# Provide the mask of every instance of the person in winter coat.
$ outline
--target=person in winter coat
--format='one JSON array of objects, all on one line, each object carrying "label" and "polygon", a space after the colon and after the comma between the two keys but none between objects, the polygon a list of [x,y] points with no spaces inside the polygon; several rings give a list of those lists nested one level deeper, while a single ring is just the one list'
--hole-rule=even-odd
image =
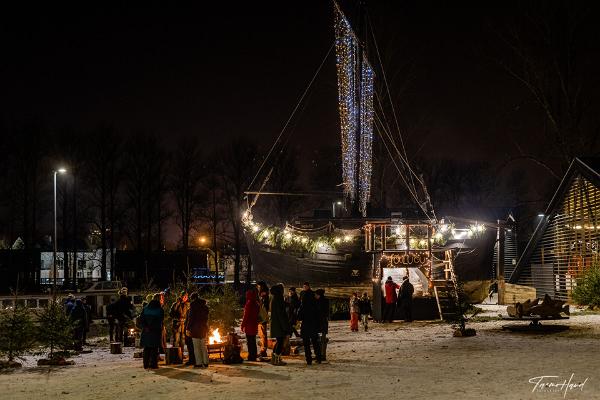
[{"label": "person in winter coat", "polygon": [[349,302],[350,320],[350,327],[352,332],[358,332],[358,325],[359,317],[360,313],[359,300],[358,296],[356,292],[354,292],[351,297]]},{"label": "person in winter coat", "polygon": [[[269,289],[267,285],[264,281],[257,282],[257,287],[259,294],[259,300],[261,308],[259,312],[259,316],[258,335],[260,339],[261,345],[260,353],[260,357],[267,357],[267,341],[268,343],[267,334],[268,317],[269,307]],[[263,316],[261,319],[261,315]]]},{"label": "person in winter coat", "polygon": [[299,320],[301,320],[301,335],[303,339],[303,344],[305,352],[305,356],[307,365],[312,365],[311,342],[315,353],[317,363],[321,363],[321,349],[318,337],[320,322],[319,310],[316,301],[314,293],[310,288],[309,282],[305,282],[303,286],[303,291],[300,297],[301,299],[301,303],[298,315]]},{"label": "person in winter coat", "polygon": [[320,322],[320,330],[321,360],[326,362],[326,353],[328,340],[327,336],[328,332],[329,318],[329,299],[325,295],[325,289],[317,289],[315,292],[315,296],[319,312]]},{"label": "person in winter coat", "polygon": [[73,325],[73,333],[74,349],[78,351],[82,350],[84,331],[86,327],[87,323],[87,314],[84,306],[81,299],[76,299],[70,313],[69,317]]},{"label": "person in winter coat", "polygon": [[400,286],[394,282],[391,276],[389,276],[385,284],[385,298],[386,304],[385,304],[383,320],[389,322],[393,322],[395,311],[395,307],[397,300],[397,295],[396,290],[400,288]]},{"label": "person in winter coat", "polygon": [[273,286],[270,291],[272,296],[270,304],[271,317],[270,321],[271,325],[270,336],[277,339],[273,350],[271,363],[274,365],[286,365],[286,363],[282,361],[281,356],[282,355],[284,342],[287,336],[291,335],[291,330],[285,304],[284,295],[284,288],[282,284],[278,284]]},{"label": "person in winter coat", "polygon": [[123,287],[120,291],[120,296],[116,303],[116,313],[115,317],[117,325],[116,341],[124,342],[127,336],[127,330],[129,322],[133,319],[133,306],[129,297],[127,288]]},{"label": "person in winter coat", "polygon": [[87,300],[86,297],[82,297],[81,301],[83,306],[86,313],[86,321],[82,336],[84,346],[88,344],[86,342],[87,338],[87,334],[89,331],[92,318],[91,307],[87,304]]},{"label": "person in winter coat", "polygon": [[412,298],[414,291],[414,286],[410,283],[408,275],[403,277],[403,282],[400,288],[400,295],[401,307],[403,311],[405,319],[403,320],[406,322],[413,322],[412,315]]},{"label": "person in winter coat", "polygon": [[185,289],[171,306],[169,314],[172,319],[172,346],[181,348],[183,355],[183,350],[185,343],[185,320],[189,308],[188,295]]},{"label": "person in winter coat", "polygon": [[288,290],[288,295],[286,299],[287,311],[288,317],[291,327],[292,333],[297,337],[301,337],[296,329],[298,309],[300,305],[300,300],[295,287],[290,287]]},{"label": "person in winter coat", "polygon": [[116,326],[115,321],[117,313],[117,308],[116,304],[117,300],[115,296],[111,296],[110,302],[106,307],[106,315],[109,327],[109,339],[111,344],[115,338],[115,330]]},{"label": "person in winter coat", "polygon": [[257,297],[257,292],[256,288],[251,288],[246,291],[246,302],[244,306],[244,311],[241,325],[241,329],[246,335],[248,351],[248,361],[256,361],[257,357],[257,353],[256,336],[258,332],[258,317],[260,306]]},{"label": "person in winter coat", "polygon": [[369,317],[372,312],[371,301],[368,295],[365,291],[359,301],[360,315],[362,324],[366,333],[368,330],[368,325]]},{"label": "person in winter coat", "polygon": [[138,319],[138,326],[141,331],[140,343],[143,348],[143,365],[145,369],[158,369],[158,352],[161,341],[164,319],[164,312],[160,304],[160,294],[155,294],[153,298],[143,310]]},{"label": "person in winter coat", "polygon": [[186,326],[186,334],[192,338],[196,363],[194,367],[204,368],[208,367],[209,362],[207,346],[206,342],[207,340],[209,329],[208,325],[209,311],[206,300],[199,297],[197,293],[192,293],[189,313]]}]

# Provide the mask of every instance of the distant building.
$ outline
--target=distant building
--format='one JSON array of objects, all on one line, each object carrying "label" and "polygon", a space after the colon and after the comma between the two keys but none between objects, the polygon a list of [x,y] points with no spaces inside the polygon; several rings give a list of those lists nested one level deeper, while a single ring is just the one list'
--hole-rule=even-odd
[{"label": "distant building", "polygon": [[546,294],[559,299],[569,300],[577,279],[595,263],[600,262],[600,158],[577,158],[573,161],[543,215],[538,216],[539,222],[531,238],[510,277],[508,282],[536,287],[537,297],[542,297]]},{"label": "distant building", "polygon": [[191,277],[197,269],[208,270],[208,252],[204,250],[190,249],[187,253],[183,251],[156,251],[149,253],[145,253],[134,251],[116,251],[115,261],[114,279],[122,281],[124,285],[132,289],[137,289],[146,284],[152,284],[158,288],[165,288],[171,286],[173,282],[182,282],[186,280],[188,275]]},{"label": "distant building", "polygon": [[[101,280],[101,271],[102,249],[84,250],[78,252],[76,261],[77,269],[76,277],[78,282],[91,282]],[[53,252],[49,251],[43,251],[40,255],[40,285],[54,284]],[[57,284],[62,286],[64,279],[65,260],[63,252],[57,252],[56,260],[57,266]],[[107,270],[107,280],[111,280],[111,259],[107,250],[106,264]],[[67,265],[70,271],[73,271],[73,267],[74,261],[72,252],[67,252]]]}]

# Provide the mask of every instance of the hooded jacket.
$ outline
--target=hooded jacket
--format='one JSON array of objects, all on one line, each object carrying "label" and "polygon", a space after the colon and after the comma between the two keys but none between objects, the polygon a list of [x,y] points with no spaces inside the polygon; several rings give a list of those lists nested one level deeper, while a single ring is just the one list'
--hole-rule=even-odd
[{"label": "hooded jacket", "polygon": [[258,332],[258,315],[260,307],[257,298],[257,294],[256,290],[248,290],[246,293],[246,302],[244,306],[244,312],[242,321],[241,326],[241,330],[250,336],[256,336]]},{"label": "hooded jacket", "polygon": [[303,338],[308,337],[312,337],[318,334],[320,330],[320,317],[319,310],[313,290],[302,291],[304,292],[301,296],[301,304],[298,315],[298,318],[302,321],[301,326],[301,335]]},{"label": "hooded jacket", "polygon": [[206,303],[206,300],[199,298],[191,302],[188,317],[186,321],[186,330],[190,331],[192,338],[206,338],[208,335],[208,326],[209,310]]},{"label": "hooded jacket", "polygon": [[164,312],[158,300],[152,300],[143,310],[138,319],[138,324],[141,330],[140,346],[144,347],[160,347],[161,345],[162,332],[164,317]]},{"label": "hooded jacket", "polygon": [[291,333],[291,326],[286,311],[286,307],[283,292],[283,286],[279,284],[272,287],[270,291],[272,295],[270,306],[271,316],[271,326],[270,337],[276,338],[281,337],[285,337]]}]

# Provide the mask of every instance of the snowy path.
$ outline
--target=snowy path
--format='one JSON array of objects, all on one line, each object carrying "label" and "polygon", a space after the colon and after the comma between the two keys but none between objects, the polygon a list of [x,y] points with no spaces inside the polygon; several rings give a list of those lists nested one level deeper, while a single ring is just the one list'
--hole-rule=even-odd
[{"label": "snowy path", "polygon": [[453,338],[448,325],[433,322],[397,323],[389,325],[372,324],[369,332],[350,333],[347,322],[332,322],[328,352],[329,363],[307,367],[302,356],[287,357],[288,366],[276,367],[266,363],[246,363],[239,365],[212,364],[207,371],[180,366],[162,366],[158,371],[148,372],[141,368],[141,359],[132,359],[132,348],[122,355],[111,355],[106,348],[96,348],[93,353],[75,357],[76,365],[71,367],[53,368],[26,367],[21,371],[0,374],[0,399],[7,399],[133,399],[251,399],[255,398],[282,399],[409,399],[542,399],[563,398],[563,393],[532,393],[533,385],[527,380],[540,375],[554,375],[567,379],[574,373],[574,381],[589,378],[582,390],[570,390],[565,397],[571,399],[600,399],[600,315],[574,316],[565,323],[572,326],[570,331],[545,335],[508,333],[501,330],[502,321],[471,324],[477,331],[477,336],[469,338]]}]

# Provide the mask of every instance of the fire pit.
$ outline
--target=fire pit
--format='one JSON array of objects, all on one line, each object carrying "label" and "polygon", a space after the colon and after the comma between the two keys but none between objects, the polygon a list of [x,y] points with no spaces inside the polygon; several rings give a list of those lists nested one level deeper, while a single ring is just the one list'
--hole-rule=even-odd
[{"label": "fire pit", "polygon": [[221,338],[218,328],[217,328],[212,331],[212,335],[209,337],[207,346],[208,354],[219,354],[219,359],[223,359],[223,352],[226,344]]}]

